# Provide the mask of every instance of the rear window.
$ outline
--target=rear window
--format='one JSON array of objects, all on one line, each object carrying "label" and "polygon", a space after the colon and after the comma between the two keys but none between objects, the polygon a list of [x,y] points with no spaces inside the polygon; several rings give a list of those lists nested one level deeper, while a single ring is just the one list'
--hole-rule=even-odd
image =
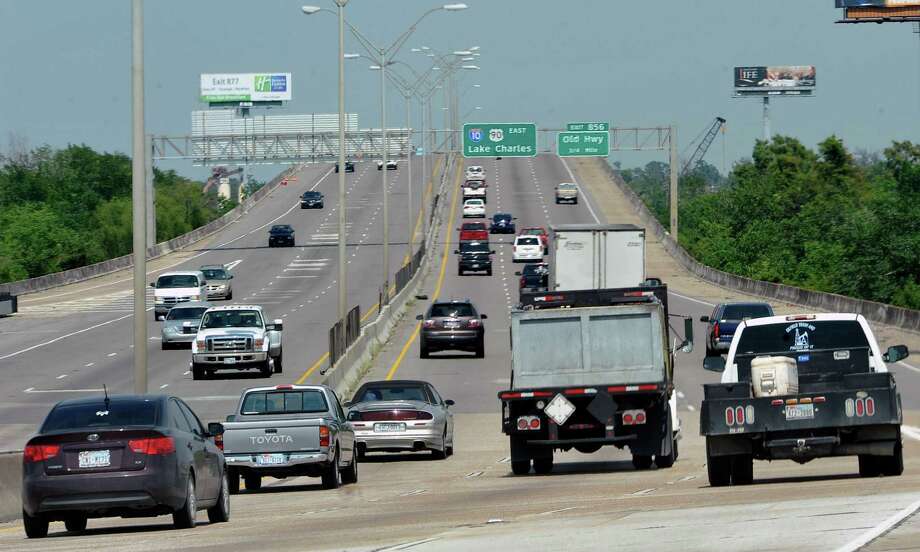
[{"label": "rear window", "polygon": [[496,214],[493,216],[493,220],[498,221],[510,221],[512,217],[511,216],[510,214]]},{"label": "rear window", "polygon": [[471,199],[466,201],[466,205],[477,206],[482,206],[484,202],[480,199]]},{"label": "rear window", "polygon": [[518,238],[517,243],[519,245],[539,245],[540,243],[538,238],[532,237],[521,237],[523,238]]},{"label": "rear window", "polygon": [[46,432],[71,429],[92,428],[110,428],[126,426],[155,426],[157,421],[158,403],[151,401],[132,400],[128,401],[115,399],[110,401],[107,406],[102,399],[97,403],[89,403],[57,406],[49,414],[42,427],[41,432]]},{"label": "rear window", "polygon": [[318,192],[312,191],[304,192],[304,193],[302,197],[306,199],[316,198],[320,197],[320,193]]},{"label": "rear window", "polygon": [[419,386],[394,386],[390,387],[377,387],[366,389],[360,395],[354,402],[393,401],[398,401],[403,400],[414,401],[431,402],[424,389]]},{"label": "rear window", "polygon": [[464,242],[466,243],[461,243],[459,248],[462,253],[487,253],[491,251],[488,244],[483,242]]},{"label": "rear window", "polygon": [[184,308],[181,307],[177,308],[172,308],[167,315],[167,320],[200,320],[202,316],[207,309],[207,307],[190,308]]},{"label": "rear window", "polygon": [[486,230],[486,226],[485,223],[477,222],[479,223],[464,223],[461,228],[464,230]]},{"label": "rear window", "polygon": [[760,305],[753,304],[751,305],[726,305],[721,319],[732,320],[742,320],[752,318],[768,317],[773,315],[772,309],[767,305],[762,304]]},{"label": "rear window", "polygon": [[199,282],[197,276],[193,275],[165,275],[159,277],[157,281],[157,288],[186,288],[199,287]]},{"label": "rear window", "polygon": [[320,413],[328,411],[328,407],[324,394],[315,390],[270,390],[247,393],[240,414],[249,415],[289,414],[296,413]]},{"label": "rear window", "polygon": [[544,275],[548,274],[548,265],[542,264],[536,263],[538,264],[529,264],[524,266],[522,273],[522,275]]},{"label": "rear window", "polygon": [[458,317],[471,317],[476,316],[473,307],[469,303],[453,303],[449,304],[436,304],[432,306],[430,317],[432,318],[449,317],[453,318]]},{"label": "rear window", "polygon": [[742,333],[737,350],[737,354],[802,352],[816,350],[868,348],[869,344],[861,326],[854,320],[830,321],[802,320],[804,321],[790,321],[786,323],[746,327]]}]

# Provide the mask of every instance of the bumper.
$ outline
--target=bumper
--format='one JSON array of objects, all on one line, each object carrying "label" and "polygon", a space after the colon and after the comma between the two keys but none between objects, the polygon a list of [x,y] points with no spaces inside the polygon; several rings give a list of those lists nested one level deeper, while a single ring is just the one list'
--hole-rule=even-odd
[{"label": "bumper", "polygon": [[195,339],[196,335],[195,333],[189,334],[173,334],[161,333],[161,341],[164,343],[192,343]]},{"label": "bumper", "polygon": [[484,218],[485,216],[485,212],[483,211],[464,211],[463,213],[463,217],[466,218]]},{"label": "bumper", "polygon": [[[268,353],[263,351],[257,352],[211,352],[197,353],[192,355],[192,361],[197,364],[205,365],[213,369],[244,369],[257,367],[266,361],[269,357]],[[227,359],[233,359],[231,363]]]},{"label": "bumper", "polygon": [[280,239],[271,238],[269,241],[269,247],[282,246],[288,246],[292,247],[296,245],[293,238],[278,238]]},{"label": "bumper", "polygon": [[491,271],[492,267],[491,261],[487,262],[460,262],[458,265],[458,269],[462,271]]},{"label": "bumper", "polygon": [[356,432],[356,444],[363,450],[369,452],[394,452],[420,450],[440,450],[443,446],[441,439],[441,432],[434,428],[423,430],[414,430],[391,434],[382,434],[371,431]]},{"label": "bumper", "polygon": [[207,299],[225,299],[229,296],[231,292],[229,288],[225,288],[220,290],[207,290]]},{"label": "bumper", "polygon": [[540,252],[535,253],[529,253],[513,254],[513,262],[543,261],[544,255]]},{"label": "bumper", "polygon": [[279,464],[266,464],[260,463],[261,454],[226,454],[225,459],[227,467],[250,468],[269,471],[274,470],[282,470],[306,466],[321,465],[327,464],[330,460],[329,455],[325,452],[299,452],[297,453],[284,453],[284,462]]},{"label": "bumper", "polygon": [[556,201],[561,202],[565,201],[570,202],[577,202],[577,195],[557,195],[556,197]]},{"label": "bumper", "polygon": [[302,201],[301,205],[301,209],[314,209],[312,208],[322,209],[325,205],[321,202],[309,203],[303,203]]},{"label": "bumper", "polygon": [[477,332],[464,331],[460,332],[428,332],[421,334],[429,351],[444,350],[475,350],[481,335]]}]

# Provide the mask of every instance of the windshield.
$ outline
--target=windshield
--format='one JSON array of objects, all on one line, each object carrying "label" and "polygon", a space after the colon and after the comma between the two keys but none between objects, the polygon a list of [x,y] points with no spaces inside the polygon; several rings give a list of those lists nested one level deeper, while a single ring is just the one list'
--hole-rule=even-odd
[{"label": "windshield", "polygon": [[165,275],[158,278],[156,287],[161,289],[176,288],[188,288],[199,287],[199,283],[198,278],[194,275]]},{"label": "windshield", "polygon": [[574,189],[575,185],[570,183],[562,183],[557,187],[560,189],[567,189],[565,190]]},{"label": "windshield", "polygon": [[207,280],[225,280],[229,278],[229,274],[224,268],[217,269],[201,269]]},{"label": "windshield", "polygon": [[200,320],[202,316],[207,309],[207,307],[174,307],[168,311],[167,320]]},{"label": "windshield", "polygon": [[468,303],[446,303],[444,304],[437,304],[432,306],[430,314],[430,318],[439,318],[448,317],[452,318],[461,317],[474,317],[475,313],[473,307]]},{"label": "windshield", "polygon": [[487,243],[479,242],[465,242],[460,244],[460,253],[490,253],[489,245]]},{"label": "windshield", "polygon": [[273,226],[270,231],[272,233],[291,233],[293,232],[293,228],[289,226]]},{"label": "windshield", "polygon": [[393,385],[392,387],[375,387],[364,390],[357,399],[353,403],[379,401],[419,401],[431,403],[424,389],[419,386],[415,386]]},{"label": "windshield", "polygon": [[302,197],[306,199],[311,199],[320,197],[321,194],[318,192],[312,191],[308,191],[304,193]]},{"label": "windshield", "polygon": [[727,320],[740,320],[772,316],[773,314],[771,307],[761,304],[752,304],[750,305],[726,305],[721,318]]},{"label": "windshield", "polygon": [[479,207],[483,206],[483,201],[478,199],[474,200],[467,200],[464,205],[470,206]]},{"label": "windshield", "polygon": [[472,223],[464,223],[461,228],[461,229],[466,231],[470,230],[477,231],[485,231],[486,227],[485,223],[481,222],[474,222]]},{"label": "windshield", "polygon": [[239,328],[243,327],[258,328],[262,328],[262,320],[259,312],[252,310],[229,310],[225,311],[213,311],[205,313],[200,327],[207,329],[218,328]]},{"label": "windshield", "polygon": [[248,415],[286,414],[301,413],[321,413],[329,411],[323,392],[316,390],[270,390],[251,392],[247,394],[241,410],[241,414]]},{"label": "windshield", "polygon": [[90,428],[103,428],[127,426],[156,426],[157,414],[157,403],[146,400],[126,400],[112,399],[107,406],[101,398],[98,402],[70,405],[63,405],[55,407],[49,414],[40,431],[45,432],[69,429]]},{"label": "windshield", "polygon": [[544,275],[548,274],[548,266],[544,264],[538,264],[533,264],[525,265],[521,275],[527,276],[536,275]]}]

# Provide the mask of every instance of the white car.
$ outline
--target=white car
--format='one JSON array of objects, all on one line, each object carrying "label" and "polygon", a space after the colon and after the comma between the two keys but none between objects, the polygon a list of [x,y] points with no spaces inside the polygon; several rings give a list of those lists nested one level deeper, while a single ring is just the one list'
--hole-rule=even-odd
[{"label": "white car", "polygon": [[[388,160],[386,164],[387,170],[397,170],[398,168],[397,161],[393,160]],[[384,166],[383,160],[377,160],[377,170],[382,170]]]},{"label": "white car", "polygon": [[486,187],[480,183],[474,181],[463,187],[463,199],[465,200],[473,198],[477,198],[482,199],[485,203],[487,200]]},{"label": "white car", "polygon": [[518,235],[515,239],[513,246],[513,262],[527,262],[531,261],[542,262],[543,258],[543,246],[539,237],[530,235]]},{"label": "white car", "polygon": [[484,200],[476,198],[471,199],[465,199],[463,206],[463,218],[472,217],[478,217],[485,218],[485,204]]},{"label": "white car", "polygon": [[471,166],[466,169],[466,180],[485,180],[485,174],[484,170],[482,166]]}]

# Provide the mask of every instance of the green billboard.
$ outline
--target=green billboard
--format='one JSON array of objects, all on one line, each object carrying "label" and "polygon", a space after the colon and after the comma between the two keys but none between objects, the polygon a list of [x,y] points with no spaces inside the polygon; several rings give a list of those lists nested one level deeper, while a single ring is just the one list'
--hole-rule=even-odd
[{"label": "green billboard", "polygon": [[536,125],[532,123],[466,123],[463,128],[463,157],[493,157],[497,156],[510,157],[532,157],[537,155],[537,138]]},{"label": "green billboard", "polygon": [[562,157],[599,156],[605,157],[609,155],[609,132],[604,131],[602,132],[559,132],[557,138],[557,154]]}]

